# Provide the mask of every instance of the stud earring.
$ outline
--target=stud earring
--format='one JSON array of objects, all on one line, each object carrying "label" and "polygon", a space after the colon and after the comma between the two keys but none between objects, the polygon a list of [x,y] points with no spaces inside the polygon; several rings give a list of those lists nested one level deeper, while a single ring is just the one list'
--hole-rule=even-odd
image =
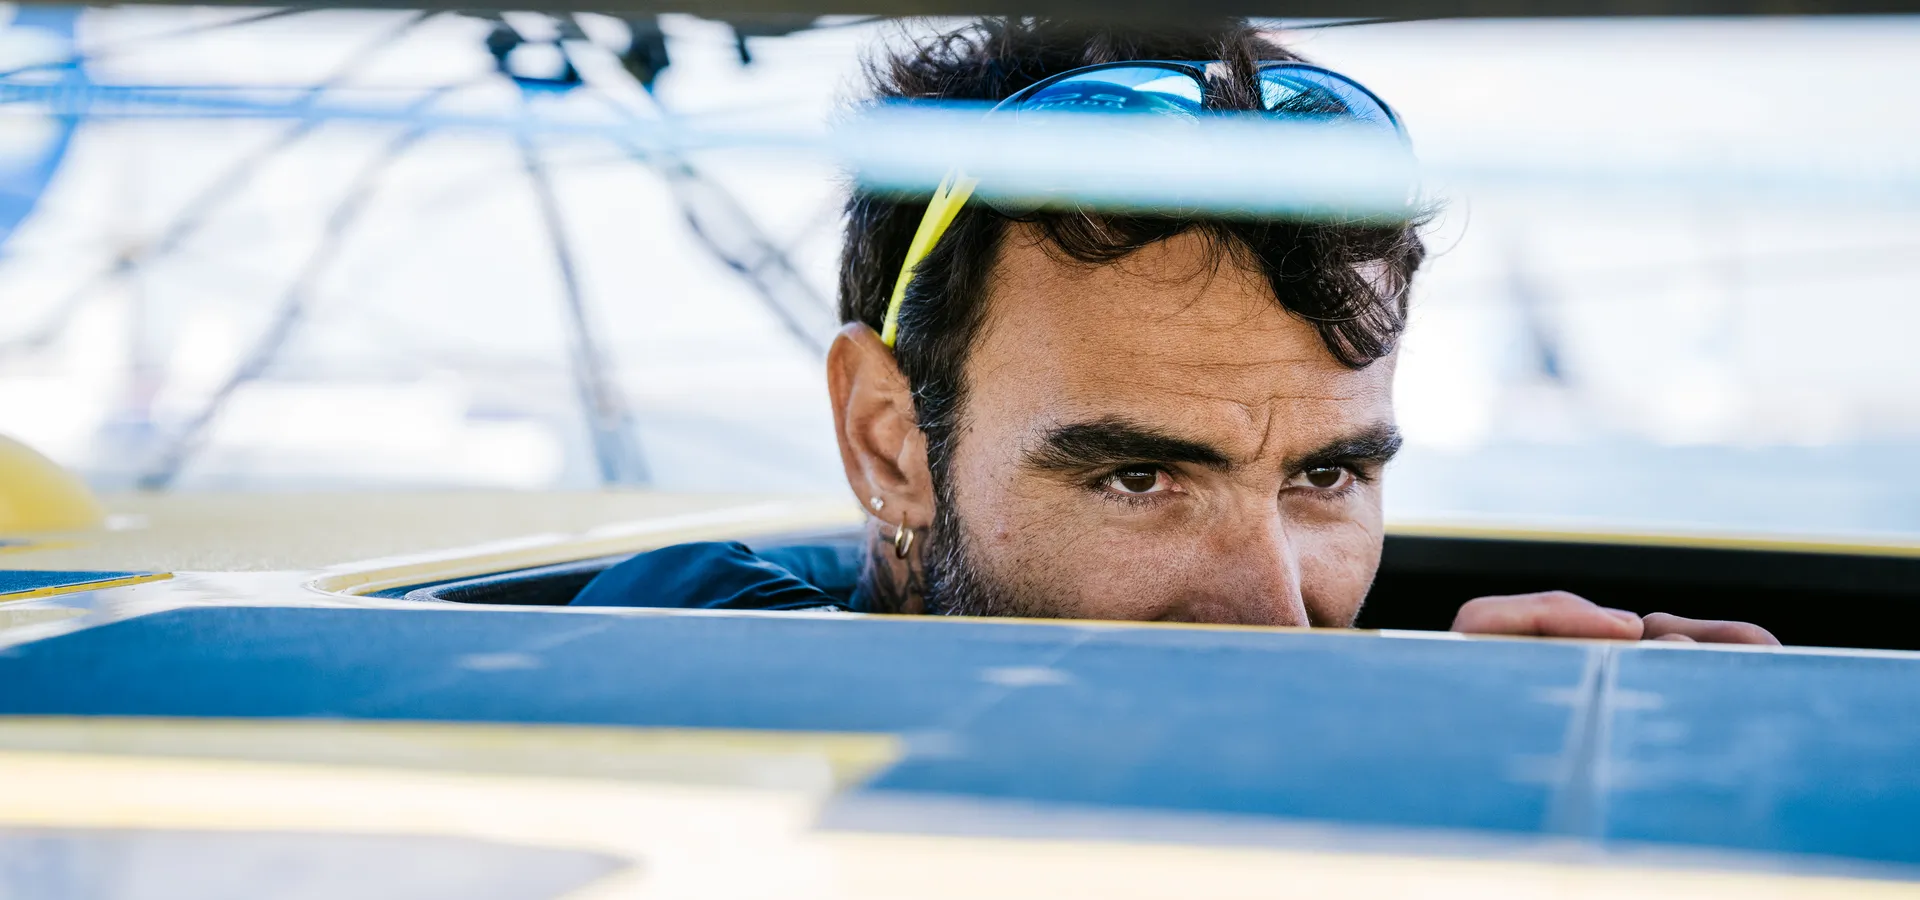
[{"label": "stud earring", "polygon": [[876,513],[881,511],[885,505],[883,500],[877,496],[870,497],[869,503],[870,509]]}]

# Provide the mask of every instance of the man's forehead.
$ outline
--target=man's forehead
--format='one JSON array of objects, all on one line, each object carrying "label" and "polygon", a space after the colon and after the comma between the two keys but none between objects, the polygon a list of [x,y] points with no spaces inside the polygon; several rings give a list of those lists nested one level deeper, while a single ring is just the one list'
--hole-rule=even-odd
[{"label": "man's forehead", "polygon": [[1336,361],[1313,326],[1280,308],[1264,278],[1212,249],[1199,235],[1185,235],[1147,247],[1115,264],[1093,266],[1064,261],[1033,241],[1009,240],[995,269],[985,329],[969,363],[970,390],[975,400],[1054,421],[1122,415],[1136,420],[1146,417],[1183,430],[1241,430],[1244,439],[1267,443],[1276,427],[1312,441],[1332,431],[1377,423],[1390,417],[1391,357],[1356,371]]}]

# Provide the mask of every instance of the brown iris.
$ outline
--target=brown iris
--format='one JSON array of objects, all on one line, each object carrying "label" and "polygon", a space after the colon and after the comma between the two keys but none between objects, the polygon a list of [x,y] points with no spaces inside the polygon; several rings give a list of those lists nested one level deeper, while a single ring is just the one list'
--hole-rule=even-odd
[{"label": "brown iris", "polygon": [[1112,481],[1125,491],[1129,493],[1148,493],[1157,485],[1159,478],[1159,470],[1149,469],[1131,469],[1117,472],[1112,476]]},{"label": "brown iris", "polygon": [[1325,489],[1337,486],[1342,479],[1344,472],[1340,467],[1317,467],[1306,470],[1304,474],[1308,483],[1317,488]]}]

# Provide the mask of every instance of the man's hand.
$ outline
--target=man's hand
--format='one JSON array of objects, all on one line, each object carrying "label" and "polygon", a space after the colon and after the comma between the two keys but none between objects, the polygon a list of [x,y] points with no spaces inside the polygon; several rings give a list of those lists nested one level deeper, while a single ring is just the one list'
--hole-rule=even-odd
[{"label": "man's hand", "polygon": [[1643,618],[1633,612],[1602,607],[1569,592],[1555,591],[1530,594],[1484,597],[1467,602],[1458,612],[1452,626],[1453,631],[1472,634],[1521,635],[1626,640],[1659,640],[1691,642],[1779,645],[1779,641],[1765,629],[1749,623],[1690,619],[1663,613],[1652,613]]}]

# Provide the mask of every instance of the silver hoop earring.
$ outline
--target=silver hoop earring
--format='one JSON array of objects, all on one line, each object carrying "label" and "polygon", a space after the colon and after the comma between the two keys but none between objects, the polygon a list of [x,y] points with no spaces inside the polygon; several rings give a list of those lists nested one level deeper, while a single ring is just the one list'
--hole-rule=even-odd
[{"label": "silver hoop earring", "polygon": [[911,550],[915,536],[913,529],[907,527],[902,524],[897,526],[892,542],[894,551],[897,558],[906,559]]}]

